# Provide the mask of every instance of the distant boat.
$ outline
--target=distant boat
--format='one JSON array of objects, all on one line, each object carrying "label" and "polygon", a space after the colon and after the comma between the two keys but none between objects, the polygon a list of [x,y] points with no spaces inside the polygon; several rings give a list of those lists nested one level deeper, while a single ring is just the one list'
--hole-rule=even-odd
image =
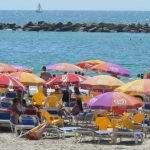
[{"label": "distant boat", "polygon": [[43,12],[42,8],[40,3],[39,2],[36,12],[39,13]]}]

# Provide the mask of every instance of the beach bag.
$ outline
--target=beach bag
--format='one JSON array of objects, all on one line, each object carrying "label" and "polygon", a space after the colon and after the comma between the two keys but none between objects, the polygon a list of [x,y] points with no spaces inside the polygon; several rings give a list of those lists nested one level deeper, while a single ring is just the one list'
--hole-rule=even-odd
[{"label": "beach bag", "polygon": [[38,140],[42,138],[43,132],[47,124],[48,123],[44,123],[42,124],[41,124],[27,132],[25,135],[27,136],[25,137],[31,140]]}]

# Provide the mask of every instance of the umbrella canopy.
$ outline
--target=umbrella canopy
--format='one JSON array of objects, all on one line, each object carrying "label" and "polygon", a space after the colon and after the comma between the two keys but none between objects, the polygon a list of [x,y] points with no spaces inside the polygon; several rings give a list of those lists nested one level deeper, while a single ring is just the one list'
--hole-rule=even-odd
[{"label": "umbrella canopy", "polygon": [[5,88],[12,88],[16,89],[17,88],[21,88],[25,90],[26,89],[25,86],[16,79],[10,76],[11,75],[4,74],[0,74],[0,87]]},{"label": "umbrella canopy", "polygon": [[120,92],[108,92],[103,94],[102,94],[95,97],[94,97],[87,102],[86,105],[91,108],[94,109],[106,109],[110,110],[123,109],[132,109],[140,107],[143,107],[145,103],[137,101],[136,99],[124,93]]},{"label": "umbrella canopy", "polygon": [[119,65],[105,62],[106,63],[102,63],[94,66],[90,68],[89,69],[93,71],[102,72],[111,73],[112,74],[119,75],[127,77],[131,77],[131,74],[128,72],[130,71],[128,71]]},{"label": "umbrella canopy", "polygon": [[90,60],[82,62],[81,62],[76,65],[84,69],[88,69],[91,68],[91,67],[96,65],[99,64],[106,63],[104,61],[98,60]]},{"label": "umbrella canopy", "polygon": [[95,89],[99,88],[106,89],[115,89],[115,88],[120,86],[125,84],[120,80],[114,77],[106,75],[97,75],[99,76],[90,77],[86,80],[81,83],[81,87],[86,88],[90,88]]},{"label": "umbrella canopy", "polygon": [[58,75],[55,77],[48,80],[45,84],[51,87],[53,87],[53,85],[60,84],[64,84],[68,83],[66,84],[75,83],[79,83],[87,79],[86,78],[86,77],[76,74],[65,74],[61,75]]},{"label": "umbrella canopy", "polygon": [[16,72],[17,70],[12,66],[7,64],[1,63],[0,64],[0,73],[7,73]]},{"label": "umbrella canopy", "polygon": [[39,85],[44,83],[46,81],[36,75],[31,73],[23,72],[14,72],[16,73],[12,73],[11,76],[17,79],[22,83],[26,85]]},{"label": "umbrella canopy", "polygon": [[67,63],[60,63],[56,64],[50,65],[46,67],[48,71],[49,70],[60,71],[82,71],[83,69],[73,64]]},{"label": "umbrella canopy", "polygon": [[126,85],[121,86],[114,91],[126,92],[125,93],[137,94],[135,93],[140,94],[150,94],[150,79],[138,79],[140,80],[136,80],[125,84]]},{"label": "umbrella canopy", "polygon": [[18,71],[25,72],[32,73],[32,69],[29,69],[23,66],[19,66],[13,65],[14,68]]}]

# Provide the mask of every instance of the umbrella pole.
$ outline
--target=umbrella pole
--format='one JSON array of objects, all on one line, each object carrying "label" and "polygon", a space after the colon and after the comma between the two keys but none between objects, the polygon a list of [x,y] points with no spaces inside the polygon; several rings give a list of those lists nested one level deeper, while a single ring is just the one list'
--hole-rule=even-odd
[{"label": "umbrella pole", "polygon": [[69,110],[70,108],[71,97],[70,93],[71,95],[70,90],[70,88],[68,89],[69,91],[68,90],[69,96]]}]

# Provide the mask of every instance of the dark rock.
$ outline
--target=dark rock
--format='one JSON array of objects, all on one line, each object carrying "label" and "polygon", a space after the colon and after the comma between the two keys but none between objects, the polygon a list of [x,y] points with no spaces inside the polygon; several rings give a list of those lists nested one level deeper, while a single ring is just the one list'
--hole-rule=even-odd
[{"label": "dark rock", "polygon": [[72,26],[73,25],[72,22],[67,22],[66,26]]},{"label": "dark rock", "polygon": [[31,26],[27,28],[24,28],[25,31],[38,31],[43,30],[43,28],[39,26],[34,26],[36,25],[32,26]]},{"label": "dark rock", "polygon": [[31,22],[29,22],[23,26],[23,28],[27,28],[31,26],[32,26],[36,25]]},{"label": "dark rock", "polygon": [[58,23],[57,23],[55,27],[56,29],[54,30],[59,29],[60,30],[64,25],[64,24],[60,22]]}]

